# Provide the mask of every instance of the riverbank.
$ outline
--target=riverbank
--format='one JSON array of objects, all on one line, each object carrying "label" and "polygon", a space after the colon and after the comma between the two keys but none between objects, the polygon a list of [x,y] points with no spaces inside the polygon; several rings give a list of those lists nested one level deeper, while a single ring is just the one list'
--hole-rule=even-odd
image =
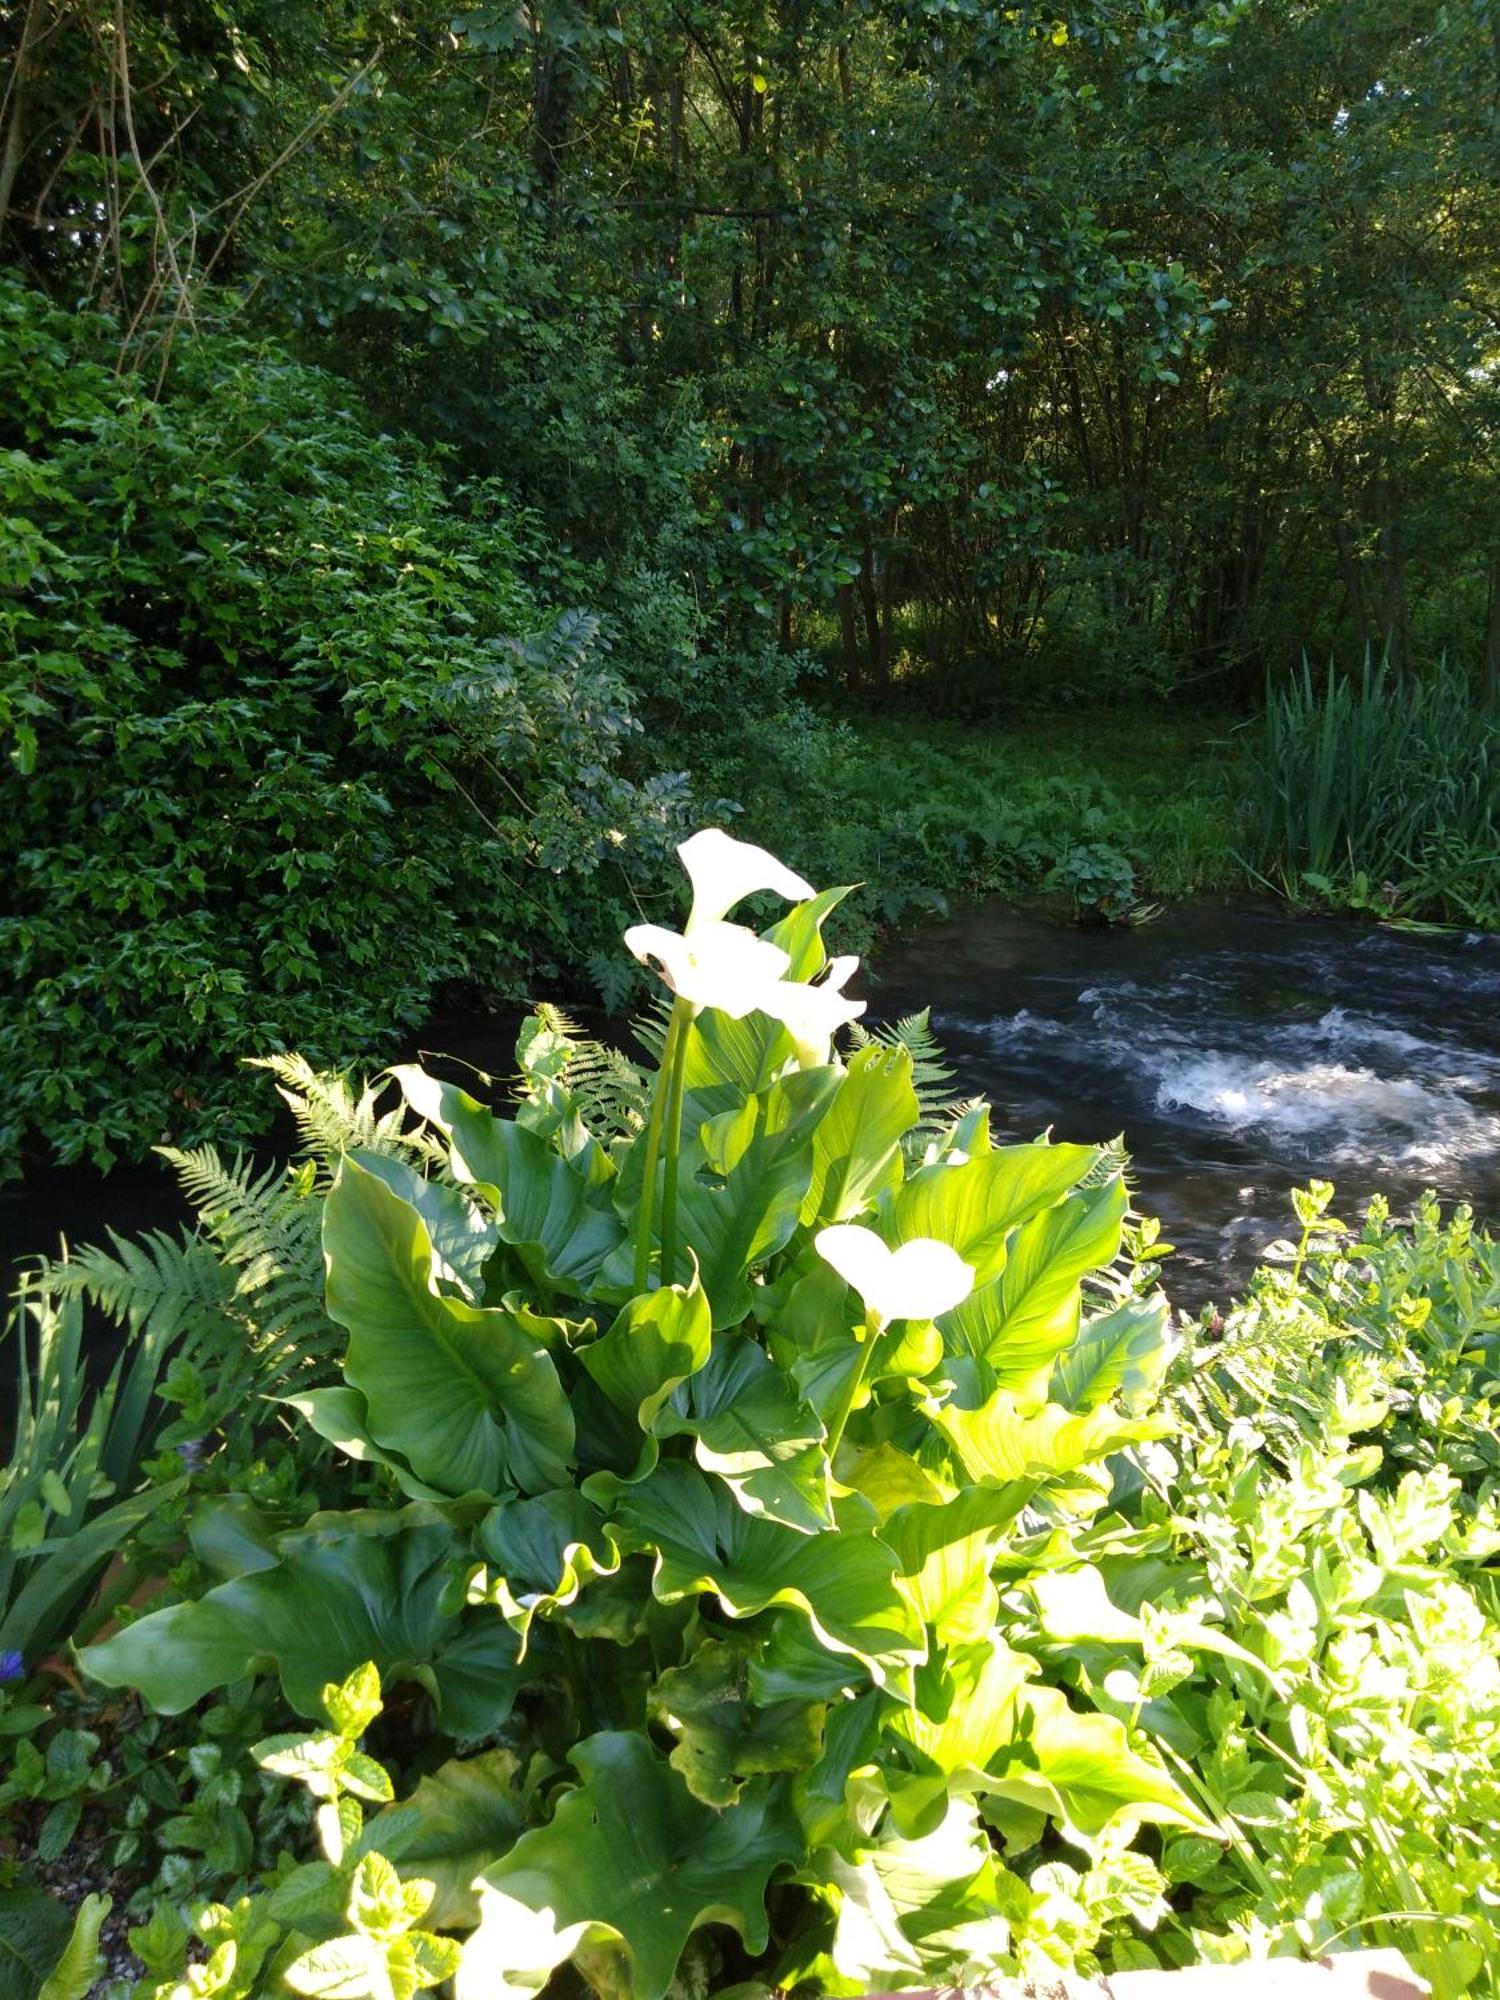
[{"label": "riverbank", "polygon": [[1028,898],[1050,891],[1078,916],[1122,917],[1137,904],[1248,890],[1251,881],[1236,855],[1247,770],[1242,724],[1234,717],[1110,712],[1047,717],[1006,726],[860,714],[843,717],[807,757],[800,784],[787,785],[783,769],[741,773],[742,832],[773,843],[813,879],[862,883],[864,891],[841,917],[844,943],[867,949],[876,930],[949,914],[954,904],[988,895]]}]

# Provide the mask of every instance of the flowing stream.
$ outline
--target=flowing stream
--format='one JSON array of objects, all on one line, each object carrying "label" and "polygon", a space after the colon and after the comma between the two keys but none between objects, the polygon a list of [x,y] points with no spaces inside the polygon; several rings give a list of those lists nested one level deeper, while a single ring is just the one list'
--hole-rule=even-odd
[{"label": "flowing stream", "polygon": [[1183,1305],[1226,1299],[1272,1240],[1291,1232],[1289,1189],[1315,1176],[1335,1181],[1346,1221],[1379,1189],[1399,1213],[1427,1186],[1500,1222],[1500,936],[1418,936],[1348,923],[1301,921],[1267,906],[1180,903],[1141,928],[1085,931],[1062,928],[1036,913],[989,902],[881,952],[871,1011],[886,1018],[927,1004],[961,1092],[992,1098],[997,1136],[1028,1138],[1048,1127],[1063,1140],[1102,1140],[1124,1130],[1141,1209],[1160,1215],[1177,1252],[1167,1265],[1167,1290]]},{"label": "flowing stream", "polygon": [[[1132,1154],[1138,1206],[1161,1216],[1177,1252],[1165,1269],[1169,1293],[1183,1306],[1226,1300],[1272,1241],[1290,1231],[1289,1188],[1314,1176],[1335,1180],[1346,1220],[1379,1188],[1399,1212],[1426,1186],[1500,1222],[1500,937],[1420,937],[1352,924],[1299,921],[1270,906],[1184,903],[1137,929],[1079,930],[994,902],[880,948],[867,987],[874,1019],[930,1005],[960,1093],[992,1098],[997,1136],[1024,1140],[1051,1126],[1057,1137],[1096,1142],[1122,1132]],[[185,1213],[170,1175],[154,1159],[102,1178],[87,1168],[39,1172],[0,1191],[0,1266],[70,1240],[172,1224]],[[415,1042],[503,1077],[510,1072],[516,1013],[494,1016],[448,1015],[432,1021]]]}]

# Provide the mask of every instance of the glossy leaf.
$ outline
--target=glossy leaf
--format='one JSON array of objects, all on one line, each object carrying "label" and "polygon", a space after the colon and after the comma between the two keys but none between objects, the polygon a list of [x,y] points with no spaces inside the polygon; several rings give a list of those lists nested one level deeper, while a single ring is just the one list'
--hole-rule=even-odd
[{"label": "glossy leaf", "polygon": [[749,1778],[783,1772],[802,1772],[816,1762],[822,1751],[823,1707],[796,1699],[758,1706],[749,1696],[748,1647],[731,1642],[709,1640],[683,1665],[660,1676],[649,1697],[650,1712],[678,1736],[669,1760],[696,1797],[716,1807],[734,1803]]},{"label": "glossy leaf", "polygon": [[458,1086],[436,1080],[416,1066],[398,1066],[394,1072],[412,1109],[443,1133],[450,1143],[454,1175],[475,1185],[495,1205],[498,1234],[517,1253],[531,1277],[545,1287],[585,1298],[603,1263],[624,1238],[624,1227],[583,1177],[538,1136],[511,1120],[501,1119]]},{"label": "glossy leaf", "polygon": [[663,1463],[647,1480],[621,1494],[618,1513],[627,1546],[656,1556],[655,1592],[663,1601],[713,1591],[732,1617],[751,1616],[775,1604],[793,1606],[806,1615],[822,1646],[858,1657],[880,1681],[926,1652],[916,1611],[897,1585],[895,1555],[871,1533],[843,1532],[809,1536],[743,1512],[726,1486],[688,1465]]},{"label": "glossy leaf", "polygon": [[322,1717],[322,1688],[372,1660],[385,1683],[416,1678],[434,1694],[445,1727],[460,1736],[481,1734],[502,1722],[524,1677],[516,1668],[517,1641],[501,1619],[489,1610],[461,1615],[445,1609],[459,1552],[453,1530],[440,1520],[375,1514],[325,1517],[322,1523],[282,1538],[277,1566],[241,1576],[195,1600],[155,1611],[81,1653],[86,1673],[110,1686],[133,1686],[157,1710],[177,1714],[207,1693],[251,1673],[275,1669],[287,1700],[300,1715]]},{"label": "glossy leaf", "polygon": [[438,1291],[430,1238],[420,1214],[354,1161],[346,1160],[326,1200],[323,1225],[328,1312],[350,1332],[344,1376],[365,1397],[367,1429],[378,1444],[401,1455],[419,1479],[451,1493],[500,1490],[510,1481],[531,1492],[559,1484],[572,1454],[574,1426],[554,1363],[517,1318],[500,1308],[479,1308]]},{"label": "glossy leaf", "polygon": [[618,1986],[634,2000],[663,2000],[690,1934],[704,1923],[725,1923],[737,1930],[752,1955],[764,1949],[769,1935],[763,1896],[772,1870],[800,1854],[801,1836],[787,1809],[762,1780],[747,1788],[737,1804],[716,1811],[693,1797],[683,1779],[641,1736],[606,1732],[582,1741],[570,1755],[581,1783],[562,1796],[548,1825],[525,1833],[477,1885],[482,1920],[466,1946],[457,1984],[458,2000],[482,2000],[539,1987],[547,1973],[585,1944],[602,1948],[619,1961]]}]

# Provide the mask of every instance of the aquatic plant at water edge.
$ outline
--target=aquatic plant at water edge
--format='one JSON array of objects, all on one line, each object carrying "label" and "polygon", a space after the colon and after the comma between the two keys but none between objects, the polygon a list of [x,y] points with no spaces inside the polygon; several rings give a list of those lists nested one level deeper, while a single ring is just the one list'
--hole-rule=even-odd
[{"label": "aquatic plant at water edge", "polygon": [[1360,677],[1337,676],[1332,666],[1317,680],[1307,662],[1283,689],[1267,691],[1256,799],[1260,818],[1259,868],[1282,879],[1290,892],[1353,901],[1380,914],[1439,915],[1489,927],[1500,921],[1500,732],[1493,714],[1480,707],[1465,674],[1447,662],[1420,678],[1401,679],[1367,657]]},{"label": "aquatic plant at water edge", "polygon": [[[294,1711],[317,1717],[325,1688],[366,1663],[449,1753],[410,1804],[441,1812],[466,1861],[445,1921],[466,1933],[459,1994],[533,1990],[568,1958],[599,1987],[658,2000],[687,1954],[710,1979],[739,1964],[844,1990],[1052,1963],[1090,1963],[1114,1911],[1157,1921],[1161,1878],[1137,1836],[1144,1825],[1212,1832],[1213,1822],[1138,1729],[1040,1672],[1001,1611],[998,1578],[1020,1579],[1109,1505],[1112,1455],[1167,1428],[1150,1403],[1166,1359],[1164,1303],[1112,1277],[1128,1201],[1116,1160],[1087,1145],[994,1146],[982,1105],[925,1134],[908,1049],[873,1041],[841,1060],[833,1036],[856,1010],[820,939],[839,890],[816,894],[762,851],[713,833],[686,844],[696,903],[686,926],[631,939],[673,982],[668,1040],[643,1102],[571,1093],[566,1064],[536,1050],[513,1117],[412,1066],[394,1075],[436,1158],[351,1149],[322,1202],[327,1311],[348,1337],[334,1382],[288,1392],[284,1406],[377,1485],[373,1501],[291,1527],[238,1510],[214,1589],[151,1613],[83,1652],[86,1671],[173,1714],[247,1672],[274,1674]],[[767,890],[793,906],[760,933],[737,920],[736,902]],[[1078,1861],[1060,1890],[1056,1842]]]}]

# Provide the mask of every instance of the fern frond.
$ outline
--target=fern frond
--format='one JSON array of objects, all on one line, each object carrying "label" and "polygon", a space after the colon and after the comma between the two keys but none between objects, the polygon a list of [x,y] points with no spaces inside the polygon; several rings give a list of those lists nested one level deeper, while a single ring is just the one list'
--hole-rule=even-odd
[{"label": "fern frond", "polygon": [[262,1374],[275,1381],[326,1371],[342,1345],[342,1336],[324,1311],[320,1203],[307,1171],[271,1166],[258,1174],[239,1156],[227,1166],[212,1145],[188,1150],[161,1148],[199,1214],[200,1227],[234,1280],[232,1307],[258,1360]]},{"label": "fern frond", "polygon": [[105,1317],[134,1336],[166,1344],[222,1336],[232,1328],[230,1307],[235,1281],[207,1242],[187,1229],[178,1237],[156,1229],[128,1239],[109,1229],[110,1248],[89,1244],[70,1250],[64,1259],[46,1264],[39,1277],[42,1288],[54,1300],[76,1299],[98,1309]]},{"label": "fern frond", "polygon": [[968,1105],[946,1088],[955,1076],[930,1026],[930,1009],[924,1009],[895,1021],[868,1028],[858,1021],[850,1025],[851,1044],[855,1050],[873,1045],[905,1049],[911,1058],[913,1087],[920,1107],[920,1117],[903,1142],[910,1161],[921,1160],[930,1141],[960,1118]]},{"label": "fern frond", "polygon": [[[518,1098],[576,1114],[588,1131],[607,1144],[611,1138],[631,1135],[643,1128],[649,1108],[648,1085],[635,1065],[619,1050],[587,1034],[563,1009],[541,1002],[533,1012],[539,1030],[529,1045],[524,1037],[518,1048],[522,1066],[511,1087]],[[527,1061],[530,1049],[545,1037],[545,1057],[539,1061]]]},{"label": "fern frond", "polygon": [[301,1055],[294,1052],[250,1059],[250,1065],[269,1071],[295,1122],[305,1152],[316,1161],[323,1177],[330,1177],[343,1153],[360,1149],[402,1157],[417,1165],[425,1157],[426,1143],[406,1128],[406,1109],[400,1099],[383,1112],[379,1105],[386,1086],[382,1080],[356,1083],[347,1072],[319,1072]]}]

